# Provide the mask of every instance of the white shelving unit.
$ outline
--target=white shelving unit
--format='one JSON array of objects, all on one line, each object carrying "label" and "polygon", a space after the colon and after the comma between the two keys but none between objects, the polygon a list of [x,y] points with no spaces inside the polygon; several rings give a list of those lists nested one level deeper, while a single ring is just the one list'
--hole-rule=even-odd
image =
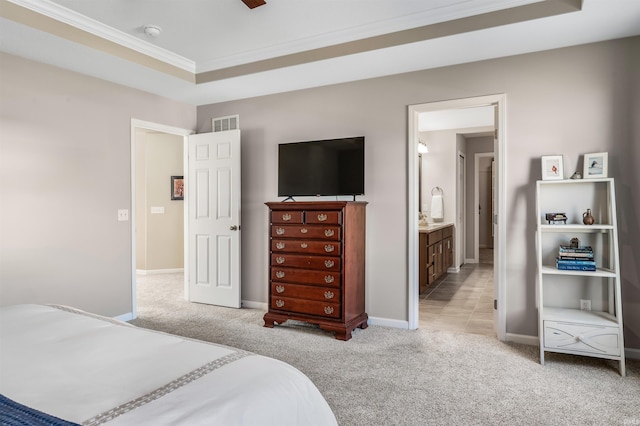
[{"label": "white shelving unit", "polygon": [[[620,375],[625,376],[625,365],[617,225],[616,220],[616,204],[614,180],[610,178],[597,179],[537,181],[536,193],[537,230],[536,234],[538,274],[537,299],[539,317],[540,361],[544,366],[545,352],[555,352],[603,358],[619,361]],[[596,271],[572,271],[558,270],[555,263],[560,245],[569,245],[572,238],[578,238],[581,245],[593,246]],[[546,219],[546,213],[566,213],[567,225],[550,225]],[[596,224],[583,226],[582,215],[587,209],[591,209]],[[581,301],[589,301],[591,310],[581,310]]]}]

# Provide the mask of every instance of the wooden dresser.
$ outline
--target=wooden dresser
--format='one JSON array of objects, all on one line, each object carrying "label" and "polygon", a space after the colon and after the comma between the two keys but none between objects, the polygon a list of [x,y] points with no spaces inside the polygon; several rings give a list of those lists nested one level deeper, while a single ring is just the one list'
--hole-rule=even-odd
[{"label": "wooden dresser", "polygon": [[319,325],[321,329],[334,332],[337,339],[349,340],[355,327],[367,328],[368,316],[365,312],[365,214],[366,202],[272,202],[266,203],[270,210],[270,260],[269,311],[264,315],[265,327],[274,327],[274,323],[282,323],[289,319],[303,321]]}]

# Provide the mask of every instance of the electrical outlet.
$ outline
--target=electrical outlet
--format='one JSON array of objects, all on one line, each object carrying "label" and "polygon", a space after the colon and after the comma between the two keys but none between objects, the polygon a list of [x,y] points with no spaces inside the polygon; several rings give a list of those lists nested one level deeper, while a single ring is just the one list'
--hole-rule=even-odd
[{"label": "electrical outlet", "polygon": [[591,300],[585,299],[580,299],[580,309],[582,310],[591,311]]}]

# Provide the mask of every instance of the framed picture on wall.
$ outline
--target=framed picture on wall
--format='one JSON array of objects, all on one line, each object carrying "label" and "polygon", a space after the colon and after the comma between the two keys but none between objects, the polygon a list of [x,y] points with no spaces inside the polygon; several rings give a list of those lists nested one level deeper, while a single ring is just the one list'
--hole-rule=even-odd
[{"label": "framed picture on wall", "polygon": [[542,180],[560,180],[564,179],[563,162],[563,155],[555,155],[551,156],[541,156],[542,168]]},{"label": "framed picture on wall", "polygon": [[608,152],[602,152],[600,153],[592,153],[584,155],[584,171],[583,169],[584,178],[603,178],[607,177],[608,171]]},{"label": "framed picture on wall", "polygon": [[184,200],[184,181],[183,176],[171,176],[171,200]]}]

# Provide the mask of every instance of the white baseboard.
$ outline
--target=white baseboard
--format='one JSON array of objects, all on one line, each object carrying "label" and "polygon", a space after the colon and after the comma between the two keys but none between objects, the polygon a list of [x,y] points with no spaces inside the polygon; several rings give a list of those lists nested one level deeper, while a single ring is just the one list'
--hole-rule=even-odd
[{"label": "white baseboard", "polygon": [[114,317],[114,319],[125,322],[127,322],[133,319],[134,319],[133,314],[130,312],[116,317]]},{"label": "white baseboard", "polygon": [[266,312],[268,309],[268,305],[267,303],[242,300],[241,303],[241,307],[253,309],[258,309],[262,310]]},{"label": "white baseboard", "polygon": [[170,273],[184,273],[184,268],[180,268],[176,269],[166,269],[146,270],[136,269],[136,274],[143,275],[167,274]]},{"label": "white baseboard", "polygon": [[640,360],[640,349],[637,349],[625,348],[625,356],[626,358]]},{"label": "white baseboard", "polygon": [[460,271],[460,267],[451,267],[447,269],[447,273],[459,273]]},{"label": "white baseboard", "polygon": [[474,263],[479,263],[478,259],[472,258],[466,258],[465,261],[465,263],[476,264]]},{"label": "white baseboard", "polygon": [[409,330],[409,326],[408,321],[390,319],[377,317],[368,317],[368,325],[373,325],[394,328]]},{"label": "white baseboard", "polygon": [[539,346],[539,340],[537,336],[521,335],[519,334],[507,333],[505,337],[505,341],[534,346]]}]

